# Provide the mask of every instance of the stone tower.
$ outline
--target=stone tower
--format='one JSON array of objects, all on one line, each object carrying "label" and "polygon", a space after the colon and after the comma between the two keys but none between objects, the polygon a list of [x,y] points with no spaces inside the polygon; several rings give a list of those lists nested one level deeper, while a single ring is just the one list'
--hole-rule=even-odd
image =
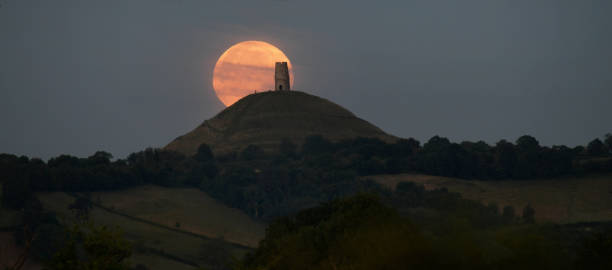
[{"label": "stone tower", "polygon": [[286,91],[290,90],[290,77],[287,62],[276,62],[275,65],[275,90],[278,91]]}]

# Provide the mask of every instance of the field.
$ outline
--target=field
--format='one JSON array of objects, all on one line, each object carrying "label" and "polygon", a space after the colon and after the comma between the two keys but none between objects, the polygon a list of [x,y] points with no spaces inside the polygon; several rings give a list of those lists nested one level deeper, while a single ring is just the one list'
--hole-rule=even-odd
[{"label": "field", "polygon": [[[224,251],[239,259],[250,249],[237,243],[243,243],[251,245],[263,235],[264,225],[253,221],[238,211],[222,205],[211,199],[206,194],[194,189],[172,189],[150,186],[146,186],[122,191],[93,193],[94,203],[100,203],[114,210],[110,211],[95,206],[91,213],[91,218],[99,224],[121,227],[126,237],[134,243],[135,254],[130,258],[133,265],[142,264],[151,269],[194,269],[194,265],[205,266],[210,263],[210,253]],[[53,211],[66,220],[70,220],[72,215],[67,206],[74,201],[74,197],[60,192],[40,193],[39,197],[45,208]],[[111,211],[127,214],[127,216],[118,214]],[[236,243],[224,241],[230,239]],[[150,223],[137,220],[140,218]],[[180,227],[175,226],[178,220]]]},{"label": "field", "polygon": [[226,241],[250,247],[256,247],[259,241],[263,238],[265,230],[265,224],[255,221],[239,210],[228,207],[221,203],[216,201],[197,189],[187,188],[165,188],[151,185],[111,192],[102,192],[92,193],[92,200],[105,206],[126,214],[175,228],[179,222],[179,229],[214,238],[220,238]]},{"label": "field", "polygon": [[[100,224],[119,226],[124,232],[126,237],[134,243],[135,247],[131,261],[133,265],[142,264],[151,269],[194,269],[198,266],[210,265],[211,255],[224,252],[238,258],[242,257],[264,237],[265,224],[253,220],[239,210],[230,208],[216,201],[197,189],[183,188],[165,188],[157,186],[142,186],[124,190],[108,192],[97,192],[90,194],[95,206],[91,213],[93,220]],[[398,182],[407,181],[423,184],[426,189],[446,188],[451,191],[461,193],[463,197],[488,203],[495,202],[501,207],[512,204],[519,214],[521,209],[529,203],[535,208],[537,221],[542,222],[571,223],[605,221],[612,221],[612,174],[537,180],[505,181],[475,181],[416,174],[366,176],[393,189]],[[74,196],[66,193],[55,192],[37,194],[45,208],[54,211],[64,220],[70,221],[73,215],[66,207],[74,201]],[[11,225],[12,219],[8,213],[3,221],[4,226]]]},{"label": "field", "polygon": [[501,207],[511,204],[520,215],[522,208],[529,203],[536,209],[536,219],[541,222],[570,223],[608,221],[612,220],[612,174],[577,177],[565,177],[552,179],[530,180],[482,181],[464,180],[452,178],[415,174],[402,174],[400,175],[379,175],[366,177],[392,188],[399,182],[408,181],[423,184],[426,189],[446,188],[450,191],[461,193],[463,197],[484,202],[484,203],[495,202]]}]

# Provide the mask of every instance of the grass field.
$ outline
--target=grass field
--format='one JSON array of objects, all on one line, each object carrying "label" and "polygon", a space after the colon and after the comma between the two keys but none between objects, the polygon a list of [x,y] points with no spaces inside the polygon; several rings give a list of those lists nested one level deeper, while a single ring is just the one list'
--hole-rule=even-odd
[{"label": "grass field", "polygon": [[426,175],[412,174],[401,174],[399,175],[382,175],[366,177],[392,188],[399,182],[408,181],[423,184],[426,189],[432,189],[445,187],[450,191],[461,193],[463,197],[484,202],[484,203],[495,202],[501,207],[508,205],[512,205],[518,213],[529,203],[536,209],[536,219],[540,222],[573,223],[582,222],[607,221],[612,220],[612,174],[581,177],[567,177],[551,179],[510,181],[476,181]]},{"label": "grass field", "polygon": [[255,221],[239,210],[228,207],[216,201],[197,189],[187,188],[165,188],[151,185],[110,192],[98,192],[91,195],[93,201],[126,214],[171,227],[176,227],[178,221],[180,225],[179,229],[214,238],[220,238],[230,242],[252,247],[256,247],[259,241],[263,238],[265,231],[265,224]]},{"label": "grass field", "polygon": [[[123,211],[127,214],[133,214],[141,218],[148,218],[152,221],[160,221],[161,225],[175,225],[176,220],[181,222],[180,230],[189,229],[193,232],[204,232],[222,239],[207,239],[142,222],[95,207],[91,212],[91,217],[96,223],[119,227],[124,231],[124,235],[135,244],[135,253],[131,259],[133,265],[142,264],[151,269],[195,269],[189,265],[145,250],[157,250],[196,264],[200,266],[205,266],[209,263],[208,259],[211,248],[218,250],[223,249],[235,257],[240,258],[248,252],[248,248],[237,246],[221,240],[226,236],[238,242],[251,242],[256,240],[257,235],[263,236],[264,225],[250,220],[246,215],[242,216],[237,210],[226,207],[209,198],[203,193],[197,190],[183,189],[169,189],[158,187],[146,186],[133,189],[114,192],[95,193],[92,197],[96,199],[99,197],[103,205],[114,207],[116,211]],[[75,200],[73,196],[59,192],[37,194],[45,208],[53,211],[66,220],[71,220],[72,214],[66,207]],[[155,216],[155,209],[158,209],[159,216]]]}]

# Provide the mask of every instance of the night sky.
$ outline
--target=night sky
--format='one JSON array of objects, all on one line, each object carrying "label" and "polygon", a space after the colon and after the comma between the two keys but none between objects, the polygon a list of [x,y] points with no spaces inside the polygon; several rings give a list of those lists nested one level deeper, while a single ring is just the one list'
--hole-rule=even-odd
[{"label": "night sky", "polygon": [[212,70],[217,59],[231,44],[248,40],[266,41],[282,49],[294,64],[295,84],[293,88],[329,99],[394,135],[415,138],[423,142],[435,135],[445,136],[453,141],[478,140],[494,143],[501,139],[514,140],[524,134],[534,135],[543,145],[565,144],[571,146],[583,144],[612,130],[612,0],[579,1],[573,0],[486,0],[358,1],[116,0],[98,1],[0,0],[0,152],[46,158],[64,153],[86,157],[100,149],[110,152],[119,158],[148,147],[162,147],[175,138],[189,131],[224,108],[215,95],[211,85]]}]

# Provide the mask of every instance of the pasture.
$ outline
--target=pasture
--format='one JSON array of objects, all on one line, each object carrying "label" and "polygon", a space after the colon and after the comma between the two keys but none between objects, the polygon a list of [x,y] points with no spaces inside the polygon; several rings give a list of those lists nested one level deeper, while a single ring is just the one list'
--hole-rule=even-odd
[{"label": "pasture", "polygon": [[[194,189],[169,189],[160,187],[146,186],[128,190],[94,193],[92,197],[104,206],[127,215],[120,215],[98,207],[92,208],[90,216],[98,224],[119,227],[124,232],[124,236],[134,244],[134,254],[130,260],[133,265],[142,264],[151,269],[194,269],[193,265],[208,266],[211,262],[210,253],[218,254],[223,253],[241,259],[250,249],[237,243],[254,243],[259,232],[263,236],[264,225],[250,220],[246,215],[242,216],[237,210],[226,207],[209,198],[206,194]],[[46,209],[53,211],[62,219],[68,222],[74,218],[68,207],[74,200],[73,196],[62,192],[38,193],[39,198]],[[249,227],[253,235],[238,229]],[[225,235],[236,242],[232,244],[224,239]],[[155,209],[159,210],[159,216],[155,216]],[[180,227],[175,226],[177,221],[181,223]],[[146,220],[150,222],[139,221],[138,219]],[[135,218],[128,218],[131,214]]]},{"label": "pasture", "polygon": [[364,177],[378,182],[390,188],[394,188],[399,182],[408,181],[424,185],[426,189],[446,188],[450,191],[460,193],[465,198],[480,201],[485,203],[496,202],[500,208],[507,205],[512,205],[520,216],[523,207],[529,203],[536,209],[536,219],[540,222],[569,223],[606,221],[612,220],[612,175],[608,174],[579,177],[563,177],[551,179],[523,180],[485,181],[469,180],[418,174],[400,174],[398,175],[379,175]]}]

